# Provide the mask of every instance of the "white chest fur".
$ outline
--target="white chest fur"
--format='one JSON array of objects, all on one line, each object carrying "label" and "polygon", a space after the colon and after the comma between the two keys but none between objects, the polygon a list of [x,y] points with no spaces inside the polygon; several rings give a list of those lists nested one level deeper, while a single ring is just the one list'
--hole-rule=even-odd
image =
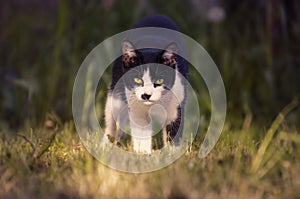
[{"label": "white chest fur", "polygon": [[[151,105],[145,104],[141,101],[137,100],[133,95],[135,95],[137,91],[132,91],[125,88],[126,96],[128,100],[128,110],[129,114],[130,126],[133,144],[134,151],[142,153],[151,153],[152,144],[151,140],[151,136],[157,133],[162,129],[163,135],[164,143],[166,143],[167,135],[166,127],[172,122],[176,120],[178,116],[178,106],[180,106],[184,99],[184,87],[181,80],[181,77],[176,70],[176,75],[174,84],[172,90],[165,90],[160,100]],[[145,80],[150,79],[146,75]],[[155,128],[154,126],[154,122],[156,123]]]}]

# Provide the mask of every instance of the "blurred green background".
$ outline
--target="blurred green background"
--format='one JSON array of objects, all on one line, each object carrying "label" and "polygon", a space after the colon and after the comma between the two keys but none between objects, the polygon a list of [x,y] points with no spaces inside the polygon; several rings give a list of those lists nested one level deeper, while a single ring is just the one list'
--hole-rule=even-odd
[{"label": "blurred green background", "polygon": [[[53,0],[49,1],[29,0],[0,0],[0,129],[11,130],[17,130],[25,125],[34,126],[42,124],[46,117],[47,113],[54,113],[63,121],[72,120],[71,103],[72,89],[77,70],[87,54],[97,45],[105,39],[115,34],[128,29],[143,16],[156,13],[167,15],[175,21],[183,32],[199,42],[209,53],[219,68],[226,87],[228,106],[228,115],[227,120],[233,125],[241,124],[246,115],[250,115],[253,120],[264,127],[269,125],[282,108],[293,100],[300,98],[300,53],[300,1],[271,0],[267,1],[253,0],[240,1],[236,0],[188,0],[184,1],[134,0],[104,0],[100,1],[90,0]],[[296,125],[300,119],[300,114],[294,111],[287,120]],[[200,104],[210,104],[209,98],[205,97],[200,98]],[[196,80],[191,79],[192,87],[197,87]],[[203,107],[204,114],[210,108]]]}]

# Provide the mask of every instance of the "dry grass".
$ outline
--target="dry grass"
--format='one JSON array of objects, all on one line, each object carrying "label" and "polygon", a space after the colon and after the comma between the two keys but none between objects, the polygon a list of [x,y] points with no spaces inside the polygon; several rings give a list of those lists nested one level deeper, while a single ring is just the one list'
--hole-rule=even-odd
[{"label": "dry grass", "polygon": [[[20,134],[24,136],[10,136],[2,132],[0,142],[0,198],[297,198],[300,194],[299,185],[300,187],[300,135],[296,129],[283,123],[284,116],[289,112],[290,104],[280,115],[281,121],[275,120],[276,126],[274,130],[274,124],[266,131],[259,128],[252,124],[237,128],[232,128],[228,122],[218,143],[211,153],[204,159],[197,158],[197,144],[181,158],[170,166],[157,171],[145,174],[133,174],[118,172],[103,165],[92,157],[83,146],[76,133],[71,122],[63,124],[59,127],[53,125],[47,128],[37,128]],[[257,134],[265,134],[262,142],[257,138]]]}]

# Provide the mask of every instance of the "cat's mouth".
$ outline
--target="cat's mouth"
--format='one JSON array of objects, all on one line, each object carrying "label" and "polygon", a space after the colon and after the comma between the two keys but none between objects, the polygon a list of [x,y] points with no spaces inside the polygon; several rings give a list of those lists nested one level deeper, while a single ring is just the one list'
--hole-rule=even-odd
[{"label": "cat's mouth", "polygon": [[146,105],[151,105],[155,103],[155,101],[151,100],[143,100],[142,102]]}]

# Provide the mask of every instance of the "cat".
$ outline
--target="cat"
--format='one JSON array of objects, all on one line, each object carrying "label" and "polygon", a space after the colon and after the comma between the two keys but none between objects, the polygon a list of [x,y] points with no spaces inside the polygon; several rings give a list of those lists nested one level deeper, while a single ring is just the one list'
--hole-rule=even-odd
[{"label": "cat", "polygon": [[[107,97],[105,108],[105,122],[106,126],[104,140],[109,136],[114,137],[118,141],[123,134],[125,126],[129,123],[133,146],[133,150],[138,153],[146,153],[150,154],[152,149],[152,140],[151,136],[162,128],[162,133],[163,145],[166,146],[169,141],[174,141],[175,137],[179,140],[183,124],[183,117],[184,103],[186,96],[185,78],[187,77],[188,67],[184,59],[177,54],[179,49],[176,41],[170,41],[164,49],[155,49],[151,48],[141,49],[136,49],[135,45],[130,40],[125,40],[122,44],[121,48],[122,54],[113,64],[112,75],[112,82]],[[132,28],[151,27],[159,27],[179,31],[177,25],[168,17],[161,15],[152,15],[142,19]],[[160,123],[158,129],[154,129],[154,122]],[[119,119],[119,130],[117,130],[117,120]]]}]

